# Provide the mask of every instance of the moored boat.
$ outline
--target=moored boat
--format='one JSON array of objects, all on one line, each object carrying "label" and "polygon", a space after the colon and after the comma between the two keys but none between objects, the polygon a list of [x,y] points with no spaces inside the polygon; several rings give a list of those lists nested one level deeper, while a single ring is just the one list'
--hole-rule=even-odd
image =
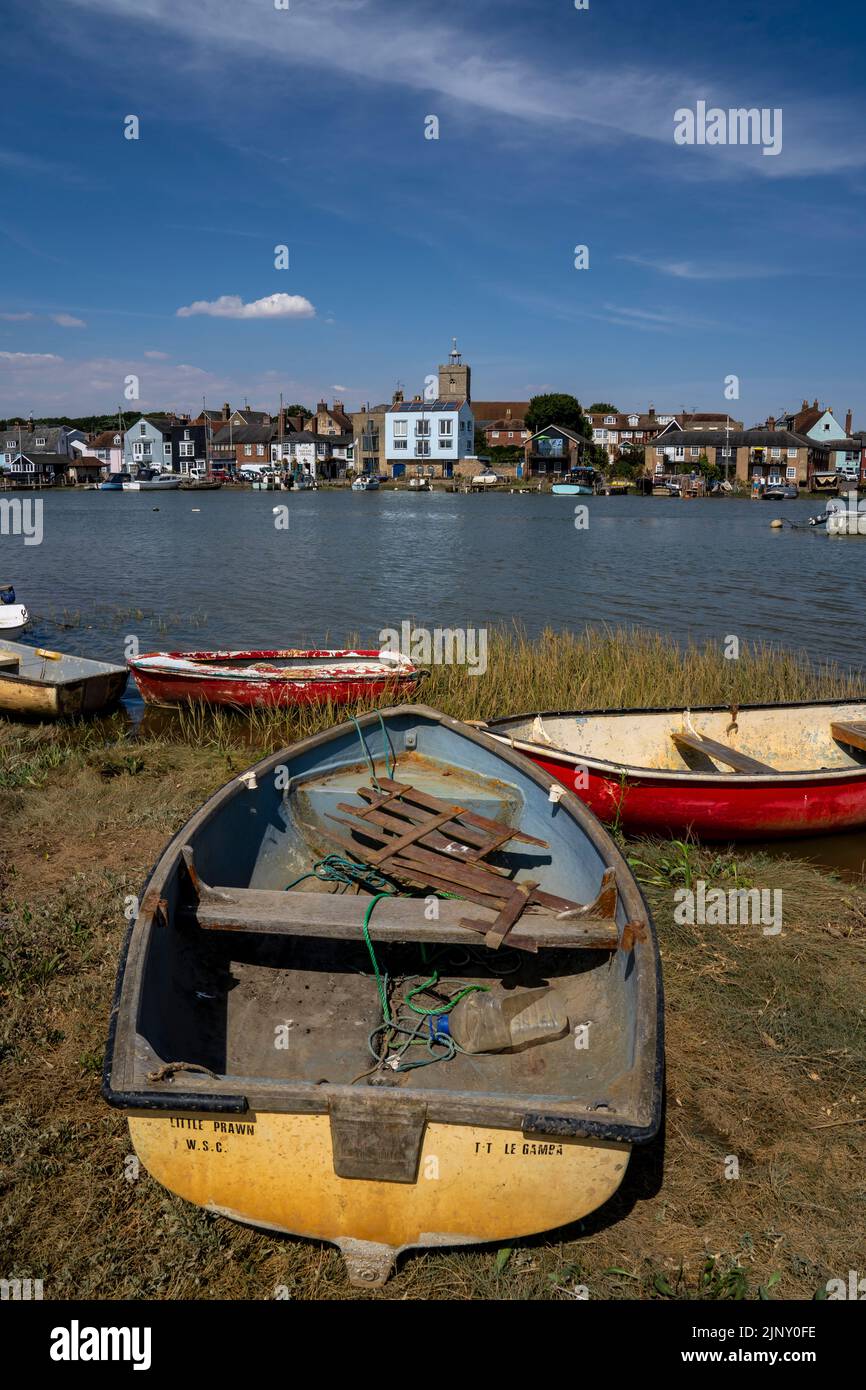
[{"label": "moored boat", "polygon": [[343,704],[357,699],[412,691],[423,674],[420,668],[400,653],[317,649],[281,649],[271,650],[180,652],[152,652],[130,659],[129,666],[146,703],[169,705],[199,702],[242,707],[284,707],[326,701]]},{"label": "moored boat", "polygon": [[50,718],[96,714],[119,702],[127,683],[128,673],[125,667],[8,641],[0,630],[0,710],[15,715],[31,715]]},{"label": "moored boat", "polygon": [[635,833],[684,835],[690,832],[709,841],[779,838],[860,829],[866,826],[866,702],[847,701],[683,709],[639,709],[592,712],[550,712],[501,718],[484,726],[494,736],[519,751],[578,794],[600,819]]},{"label": "moored boat", "polygon": [[[564,1225],[603,1205],[621,1183],[632,1147],[652,1139],[659,1125],[663,1068],[660,970],[652,922],[629,867],[612,840],[581,804],[528,762],[474,730],[423,706],[405,706],[363,716],[270,756],[214,794],[171,841],[154,867],[124,946],[111,1016],[103,1095],[127,1113],[134,1150],[151,1175],[170,1190],[212,1212],[268,1229],[337,1244],[357,1285],[380,1285],[401,1250],[502,1240]],[[494,1012],[520,1016],[525,999],[558,1000],[559,1020],[536,1045],[463,1050],[446,1041],[459,997],[473,994]],[[504,913],[480,892],[438,897],[429,863],[522,900],[499,953],[488,940]],[[390,836],[393,849],[384,897],[367,873],[375,845]],[[401,853],[411,857],[415,888],[400,882],[392,868]],[[341,867],[355,869],[354,892],[337,878]]]},{"label": "moored boat", "polygon": [[0,588],[0,640],[15,638],[23,633],[29,622],[29,614],[27,608],[22,604],[18,604],[14,588],[11,584],[2,584]]},{"label": "moored boat", "polygon": [[380,490],[380,481],[377,475],[369,474],[361,474],[354,478],[350,490],[358,492],[362,491],[367,492]]}]

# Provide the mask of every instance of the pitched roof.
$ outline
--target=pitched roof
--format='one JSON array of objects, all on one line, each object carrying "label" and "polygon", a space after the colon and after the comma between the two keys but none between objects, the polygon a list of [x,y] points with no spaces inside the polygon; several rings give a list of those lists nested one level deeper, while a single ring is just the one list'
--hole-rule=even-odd
[{"label": "pitched roof", "polygon": [[675,447],[680,448],[710,445],[714,447],[767,447],[820,449],[825,450],[839,445],[841,441],[816,441],[784,429],[771,430],[765,427],[756,427],[746,430],[731,430],[724,433],[717,429],[688,429],[665,438],[657,437],[646,447],[657,448]]},{"label": "pitched roof", "polygon": [[226,425],[212,436],[212,444],[216,446],[259,443],[268,443],[277,435],[273,424],[253,424],[242,426]]},{"label": "pitched roof", "polygon": [[472,400],[471,407],[476,421],[486,427],[488,423],[497,422],[510,419],[523,421],[530,405],[530,401],[484,401]]}]

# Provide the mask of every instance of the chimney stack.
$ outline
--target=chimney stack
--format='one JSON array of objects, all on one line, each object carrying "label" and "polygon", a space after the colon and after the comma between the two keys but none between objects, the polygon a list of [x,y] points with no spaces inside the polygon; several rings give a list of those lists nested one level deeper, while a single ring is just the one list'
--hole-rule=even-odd
[{"label": "chimney stack", "polygon": [[655,419],[655,409],[654,404],[650,403],[648,409],[648,414],[651,419]]},{"label": "chimney stack", "polygon": [[224,402],[222,410],[222,417],[224,421],[229,421],[231,414],[231,407],[229,402]]},{"label": "chimney stack", "polygon": [[773,431],[776,429],[776,422],[775,417],[769,416],[767,420],[767,426],[768,430]]},{"label": "chimney stack", "polygon": [[845,432],[847,437],[851,437],[853,425],[853,416],[850,408],[847,412],[845,422]]},{"label": "chimney stack", "polygon": [[392,404],[402,403],[404,400],[403,390],[398,388],[393,394],[392,400]]}]

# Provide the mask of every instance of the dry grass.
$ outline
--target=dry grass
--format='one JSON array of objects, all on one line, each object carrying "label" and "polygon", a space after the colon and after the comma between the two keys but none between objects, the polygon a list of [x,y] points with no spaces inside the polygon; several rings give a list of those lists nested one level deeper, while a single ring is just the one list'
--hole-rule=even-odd
[{"label": "dry grass", "polygon": [[[798,861],[663,842],[626,846],[657,919],[665,972],[668,1079],[666,1137],[634,1157],[621,1190],[607,1206],[573,1228],[520,1242],[504,1252],[489,1248],[408,1256],[385,1291],[364,1298],[571,1299],[584,1284],[593,1298],[813,1298],[826,1280],[857,1267],[863,1218],[866,1093],[863,998],[866,892]],[[0,1055],[6,1083],[0,1122],[0,1274],[44,1279],[46,1298],[268,1298],[282,1285],[292,1297],[335,1299],[359,1296],[346,1285],[339,1255],[327,1247],[253,1231],[207,1214],[168,1194],[143,1172],[132,1181],[127,1124],[99,1098],[101,1060],[126,896],[135,892],[166,839],[207,794],[251,758],[328,720],[324,711],[256,723],[252,732],[237,720],[192,718],[132,741],[121,719],[77,729],[4,726],[0,730],[0,808],[5,850],[0,886]],[[489,675],[473,679],[449,669],[432,674],[426,700],[474,718],[527,706],[726,701],[855,693],[851,678],[757,652],[735,671],[711,652],[678,653],[658,640],[611,635],[532,647],[516,636],[492,650]],[[751,927],[678,925],[674,918],[674,891],[703,877],[710,884],[783,889],[784,931],[772,938]],[[724,1177],[730,1155],[739,1159],[739,1179]]]}]

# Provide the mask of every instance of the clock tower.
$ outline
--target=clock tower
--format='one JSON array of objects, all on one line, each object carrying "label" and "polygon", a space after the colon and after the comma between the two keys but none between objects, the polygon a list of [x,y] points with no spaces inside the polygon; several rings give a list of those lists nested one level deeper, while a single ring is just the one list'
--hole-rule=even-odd
[{"label": "clock tower", "polygon": [[471,368],[462,361],[462,355],[458,349],[456,338],[452,338],[452,346],[448,363],[439,365],[439,399],[455,400],[471,400]]}]

